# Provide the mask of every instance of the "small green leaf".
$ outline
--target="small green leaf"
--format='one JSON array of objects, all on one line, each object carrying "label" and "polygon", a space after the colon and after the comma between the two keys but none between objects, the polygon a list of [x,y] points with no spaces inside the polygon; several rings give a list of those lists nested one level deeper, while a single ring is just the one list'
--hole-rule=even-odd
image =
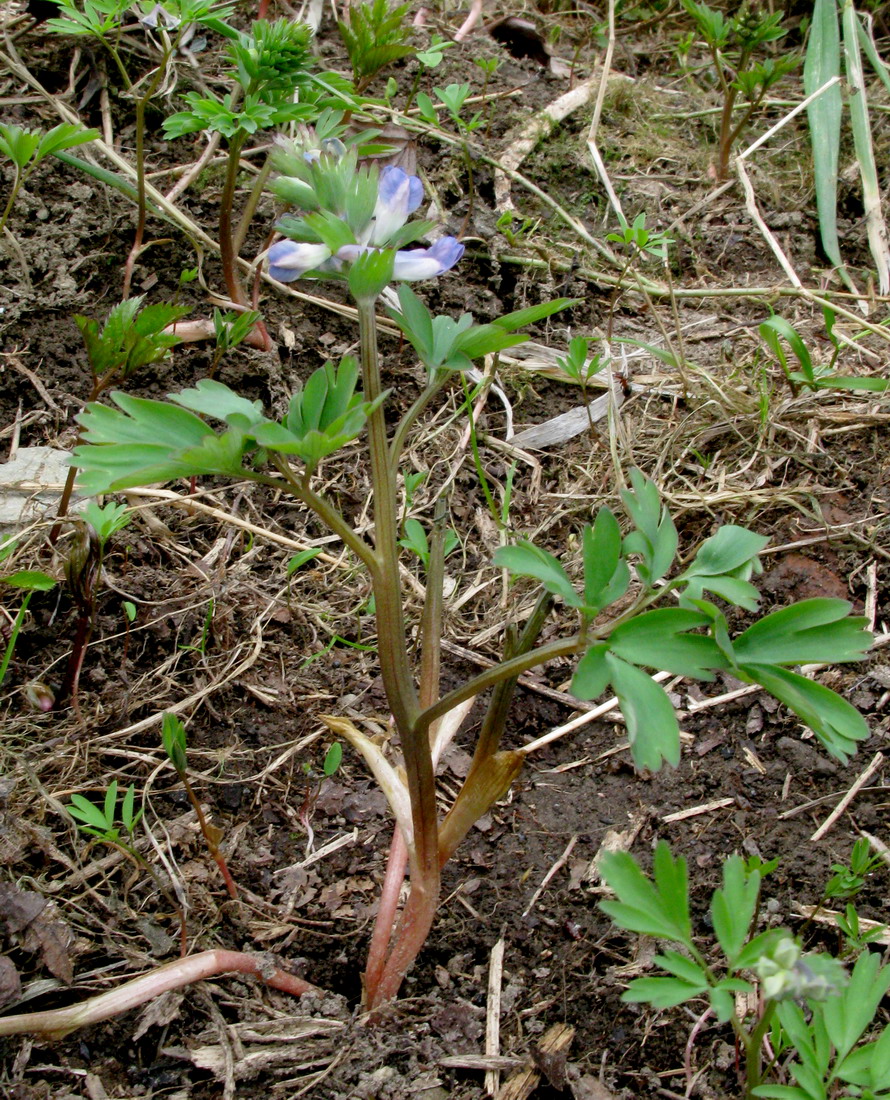
[{"label": "small green leaf", "polygon": [[742,856],[733,855],[723,863],[723,886],[714,892],[711,903],[711,913],[715,933],[729,965],[733,968],[735,959],[746,942],[752,923],[759,895],[760,875],[757,871],[747,874]]},{"label": "small green leaf", "polygon": [[0,579],[4,583],[22,589],[30,591],[50,591],[57,583],[55,579],[40,571],[32,570],[22,570]]},{"label": "small green leaf", "polygon": [[292,556],[287,563],[286,573],[287,577],[291,577],[295,572],[310,561],[315,559],[322,552],[321,548],[311,548],[300,552]]},{"label": "small green leaf", "polygon": [[334,775],[339,768],[342,761],[343,750],[340,742],[333,742],[328,749],[325,756],[323,764],[323,772],[326,777],[330,777]]},{"label": "small green leaf", "polygon": [[707,980],[693,984],[676,978],[656,977],[647,977],[633,980],[626,991],[622,995],[621,1000],[630,1003],[647,1003],[657,1010],[671,1008],[702,995],[708,989]]}]

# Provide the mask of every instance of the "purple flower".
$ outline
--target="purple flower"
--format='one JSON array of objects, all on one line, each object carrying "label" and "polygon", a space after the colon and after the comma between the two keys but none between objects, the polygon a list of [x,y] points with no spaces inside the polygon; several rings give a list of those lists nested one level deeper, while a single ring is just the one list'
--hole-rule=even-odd
[{"label": "purple flower", "polygon": [[448,236],[438,239],[429,249],[411,250],[400,250],[395,253],[394,278],[398,280],[411,281],[427,279],[439,276],[454,266],[461,258],[465,249],[463,244],[453,237]]},{"label": "purple flower", "polygon": [[416,210],[423,198],[423,185],[418,177],[409,175],[401,168],[390,165],[383,169],[379,177],[378,196],[373,217],[373,226],[368,243],[376,245],[385,245],[394,233],[404,225],[410,214]]},{"label": "purple flower", "polygon": [[287,239],[273,244],[268,251],[269,272],[273,279],[286,283],[298,279],[307,271],[316,269],[330,259],[332,254],[328,247],[320,243],[297,242]]},{"label": "purple flower", "polygon": [[[455,265],[464,253],[464,246],[455,237],[442,237],[428,249],[402,250],[396,251],[394,263],[393,278],[402,281],[417,281],[437,277]],[[366,246],[356,245],[347,245],[340,248],[335,258],[347,262],[352,262],[362,253],[373,250]]]}]

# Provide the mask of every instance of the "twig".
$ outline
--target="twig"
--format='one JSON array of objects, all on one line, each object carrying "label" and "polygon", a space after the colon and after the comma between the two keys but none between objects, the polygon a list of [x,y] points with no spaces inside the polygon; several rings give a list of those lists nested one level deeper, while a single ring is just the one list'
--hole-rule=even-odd
[{"label": "twig", "polygon": [[556,874],[566,863],[578,839],[578,835],[574,835],[569,842],[559,859],[553,864],[544,877],[540,885],[536,890],[522,914],[523,919],[528,915],[549,883]]},{"label": "twig", "polygon": [[877,752],[870,762],[825,821],[813,834],[810,839],[814,841],[821,840],[851,803],[859,791],[885,762],[885,758],[883,752]]},{"label": "twig", "polygon": [[[485,1053],[487,1057],[497,1057],[500,1050],[500,1030],[501,994],[505,941],[501,937],[491,950],[486,1017]],[[492,1067],[485,1070],[485,1089],[491,1097],[496,1096],[500,1086],[500,1074],[497,1068]]]}]

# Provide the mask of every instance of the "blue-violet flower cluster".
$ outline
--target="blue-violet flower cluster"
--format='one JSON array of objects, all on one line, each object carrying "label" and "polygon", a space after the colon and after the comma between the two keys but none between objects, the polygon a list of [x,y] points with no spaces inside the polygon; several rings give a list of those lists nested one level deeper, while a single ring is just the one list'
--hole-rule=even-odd
[{"label": "blue-violet flower cluster", "polygon": [[[268,250],[270,276],[282,282],[291,282],[307,272],[337,272],[364,252],[384,247],[422,202],[423,186],[419,178],[396,166],[387,166],[380,172],[377,199],[372,217],[358,237],[358,243],[345,244],[334,253],[326,244],[288,240],[279,241]],[[456,238],[445,236],[426,249],[395,251],[393,276],[397,281],[412,281],[435,278],[455,265],[464,253],[464,246]]]}]

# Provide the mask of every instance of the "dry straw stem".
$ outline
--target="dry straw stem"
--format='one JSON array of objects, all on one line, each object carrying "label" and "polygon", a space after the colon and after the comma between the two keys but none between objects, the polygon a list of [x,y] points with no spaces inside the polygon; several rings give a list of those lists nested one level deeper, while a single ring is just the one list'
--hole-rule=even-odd
[{"label": "dry straw stem", "polygon": [[842,815],[861,789],[866,785],[871,777],[883,766],[885,759],[883,752],[878,751],[867,766],[857,778],[835,808],[829,815],[823,823],[811,836],[811,841],[817,841],[822,839]]}]

